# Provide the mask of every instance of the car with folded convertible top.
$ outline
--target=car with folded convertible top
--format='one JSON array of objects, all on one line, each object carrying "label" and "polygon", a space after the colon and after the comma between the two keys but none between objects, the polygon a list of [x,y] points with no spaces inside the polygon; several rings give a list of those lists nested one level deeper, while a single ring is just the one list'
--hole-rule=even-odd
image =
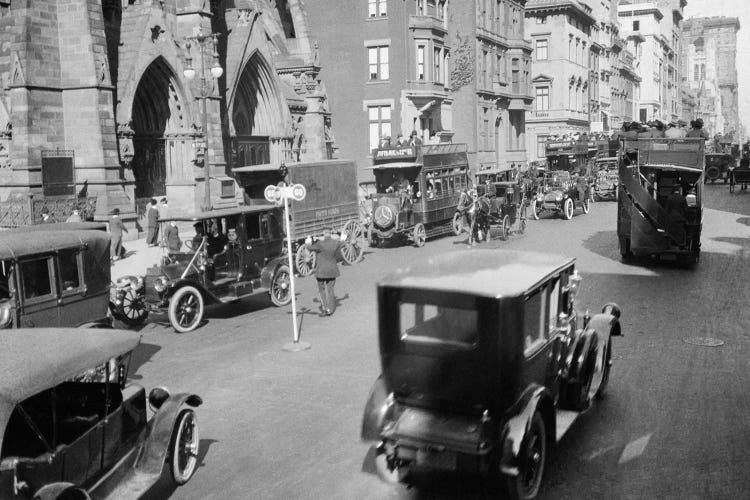
[{"label": "car with folded convertible top", "polygon": [[201,397],[191,393],[170,394],[164,387],[153,388],[147,395],[144,388],[127,380],[132,353],[140,341],[140,335],[134,332],[114,329],[35,328],[9,330],[0,335],[0,499],[70,500],[138,498],[163,477],[176,485],[186,484],[198,467],[199,437],[195,408],[202,404]]},{"label": "car with folded convertible top", "polygon": [[580,415],[591,408],[593,400],[603,396],[608,383],[613,355],[612,337],[621,335],[620,308],[614,303],[605,304],[600,314],[580,316],[575,307],[581,280],[573,259],[555,255],[502,250],[473,250],[447,253],[407,265],[381,280],[377,290],[381,374],[375,381],[365,407],[361,433],[362,439],[374,445],[375,468],[382,479],[389,482],[408,481],[412,471],[419,469],[480,474],[484,478],[505,480],[511,498],[534,498],[539,491],[550,449]]}]

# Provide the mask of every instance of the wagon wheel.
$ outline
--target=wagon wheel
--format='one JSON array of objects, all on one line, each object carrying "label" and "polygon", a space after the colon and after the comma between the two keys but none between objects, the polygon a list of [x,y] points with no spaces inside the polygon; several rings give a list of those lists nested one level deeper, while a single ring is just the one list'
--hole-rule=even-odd
[{"label": "wagon wheel", "polygon": [[461,213],[457,211],[454,215],[452,222],[452,228],[454,236],[458,236],[464,231],[463,217]]},{"label": "wagon wheel", "polygon": [[341,252],[344,260],[347,264],[352,264],[360,261],[362,257],[365,237],[362,226],[357,221],[350,221],[345,224],[343,230],[346,234],[346,240]]},{"label": "wagon wheel", "polygon": [[588,198],[583,201],[582,207],[583,211],[584,214],[588,214],[590,209],[589,202]]},{"label": "wagon wheel", "polygon": [[297,250],[295,257],[295,267],[299,276],[305,277],[310,275],[316,267],[316,253],[312,251],[305,245],[300,245]]},{"label": "wagon wheel", "polygon": [[413,229],[413,234],[412,239],[416,247],[421,247],[425,245],[426,239],[426,231],[424,225],[421,223],[417,223]]},{"label": "wagon wheel", "polygon": [[134,327],[139,326],[145,322],[148,316],[148,311],[144,303],[144,298],[137,293],[132,287],[128,287],[122,297],[122,302],[118,307],[111,303],[109,304],[116,318],[130,327]]},{"label": "wagon wheel", "polygon": [[502,240],[507,240],[509,234],[510,228],[510,220],[508,215],[505,215],[502,220],[501,225],[501,233],[500,235]]}]

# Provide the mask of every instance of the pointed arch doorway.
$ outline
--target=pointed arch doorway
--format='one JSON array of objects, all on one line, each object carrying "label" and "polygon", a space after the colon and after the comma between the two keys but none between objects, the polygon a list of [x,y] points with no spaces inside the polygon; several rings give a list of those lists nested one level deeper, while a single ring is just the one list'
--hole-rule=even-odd
[{"label": "pointed arch doorway", "polygon": [[[159,198],[167,196],[168,187],[172,184],[187,184],[194,185],[191,162],[192,156],[191,144],[193,139],[188,130],[186,118],[187,112],[183,105],[183,99],[173,72],[165,60],[161,56],[152,62],[143,73],[136,90],[132,107],[133,153],[132,169],[135,179],[135,195],[138,214],[142,215],[150,198]],[[192,208],[194,203],[193,199],[173,200],[176,204]]]},{"label": "pointed arch doorway", "polygon": [[272,163],[280,163],[283,158],[282,149],[291,145],[284,143],[295,135],[293,130],[285,130],[284,124],[289,113],[281,104],[281,96],[268,65],[260,54],[256,52],[247,62],[239,76],[232,101],[231,115],[234,133],[231,139],[235,165],[239,167]]}]

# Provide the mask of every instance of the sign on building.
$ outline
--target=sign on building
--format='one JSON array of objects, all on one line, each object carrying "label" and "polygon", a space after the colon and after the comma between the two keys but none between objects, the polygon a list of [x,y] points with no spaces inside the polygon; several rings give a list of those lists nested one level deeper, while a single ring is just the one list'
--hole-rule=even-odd
[{"label": "sign on building", "polygon": [[73,150],[43,150],[41,153],[42,167],[41,171],[42,175],[42,181],[43,193],[45,197],[62,196],[74,196],[76,193],[74,155]]}]

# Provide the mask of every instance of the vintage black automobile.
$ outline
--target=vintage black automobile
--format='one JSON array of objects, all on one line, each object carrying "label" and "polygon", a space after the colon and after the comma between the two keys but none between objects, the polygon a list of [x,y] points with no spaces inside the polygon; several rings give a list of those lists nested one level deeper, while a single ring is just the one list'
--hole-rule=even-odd
[{"label": "vintage black automobile", "polygon": [[727,153],[715,153],[711,154],[707,153],[705,156],[705,176],[704,183],[709,181],[713,184],[717,179],[723,179],[725,185],[729,181],[732,170],[736,168],[737,164],[735,157]]},{"label": "vintage black automobile", "polygon": [[560,215],[567,220],[572,219],[575,209],[580,207],[585,215],[589,212],[590,188],[584,177],[578,177],[575,181],[571,176],[570,172],[558,170],[545,172],[536,197],[530,204],[533,218],[538,220],[540,216],[547,212],[552,212]]},{"label": "vintage black automobile", "polygon": [[609,200],[617,201],[619,196],[619,174],[618,172],[619,158],[615,157],[605,157],[596,160],[596,172],[594,180],[592,197],[594,201]]},{"label": "vintage black automobile", "polygon": [[110,237],[104,225],[93,223],[58,223],[32,226],[0,231],[0,328],[43,327],[67,326],[74,327],[106,327],[112,324],[108,312],[110,301],[110,263],[109,259]]},{"label": "vintage black automobile", "polygon": [[620,310],[614,303],[605,305],[600,315],[579,317],[573,303],[581,281],[573,259],[539,253],[496,250],[451,252],[399,269],[378,284],[379,340],[382,374],[374,384],[363,413],[362,439],[376,444],[376,467],[380,476],[387,481],[404,481],[413,467],[478,473],[486,477],[505,479],[512,498],[534,498],[539,490],[549,449],[607,387],[612,357],[612,336],[620,335]]},{"label": "vintage black automobile", "polygon": [[[171,479],[177,485],[187,483],[198,466],[199,436],[195,408],[202,403],[200,396],[184,393],[171,395],[165,388],[153,388],[147,396],[144,388],[126,381],[131,355],[141,336],[131,331],[115,330],[55,328],[9,330],[0,337],[0,498],[49,500],[103,498],[138,498],[163,476],[165,465]],[[147,406],[151,408],[153,415],[149,420]]]},{"label": "vintage black automobile", "polygon": [[127,276],[118,279],[118,303],[122,316],[132,318],[131,323],[136,324],[145,320],[148,312],[167,313],[172,327],[179,333],[192,331],[201,323],[206,305],[225,303],[266,292],[275,306],[284,306],[291,301],[290,271],[284,249],[283,213],[274,205],[255,205],[208,211],[169,218],[163,222],[191,222],[196,229],[196,235],[185,243],[189,251],[168,253],[159,265],[149,268],[144,277]]}]

